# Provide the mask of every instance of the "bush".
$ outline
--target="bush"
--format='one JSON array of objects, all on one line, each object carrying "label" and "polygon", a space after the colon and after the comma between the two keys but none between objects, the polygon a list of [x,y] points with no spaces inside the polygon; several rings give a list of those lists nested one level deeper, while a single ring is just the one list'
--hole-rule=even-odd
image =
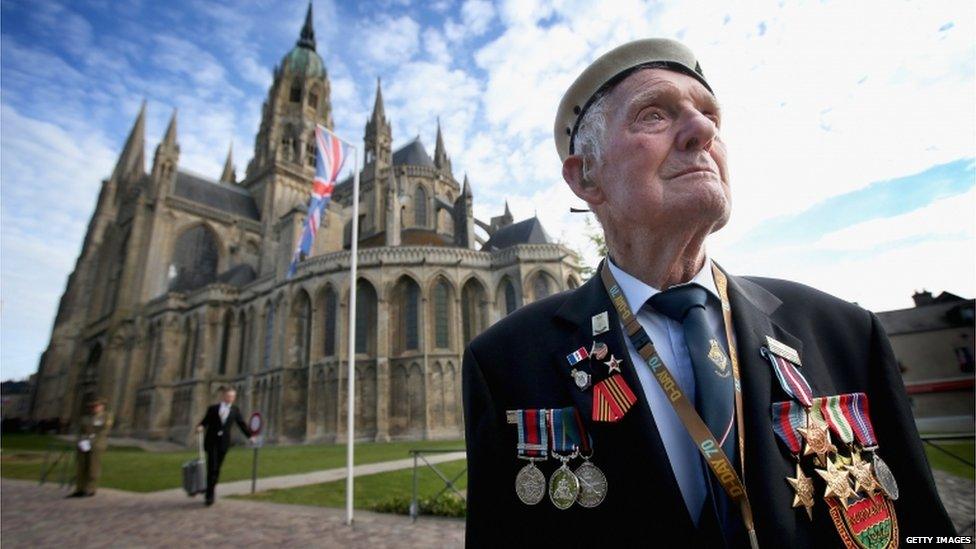
[{"label": "bush", "polygon": [[[454,493],[442,494],[437,500],[427,497],[418,498],[419,515],[427,515],[449,517],[466,517],[466,502]],[[407,496],[392,496],[371,506],[371,510],[379,512],[409,515],[410,511],[411,498]]]}]

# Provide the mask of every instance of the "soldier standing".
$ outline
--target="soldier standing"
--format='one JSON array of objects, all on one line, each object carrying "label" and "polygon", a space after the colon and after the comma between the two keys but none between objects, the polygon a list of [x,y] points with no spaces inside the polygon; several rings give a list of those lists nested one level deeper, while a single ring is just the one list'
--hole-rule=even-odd
[{"label": "soldier standing", "polygon": [[94,496],[96,491],[101,469],[101,456],[107,447],[107,439],[113,420],[111,414],[106,411],[104,399],[98,398],[89,403],[89,412],[82,417],[80,427],[80,436],[77,443],[77,477],[76,491],[67,497],[87,497]]}]

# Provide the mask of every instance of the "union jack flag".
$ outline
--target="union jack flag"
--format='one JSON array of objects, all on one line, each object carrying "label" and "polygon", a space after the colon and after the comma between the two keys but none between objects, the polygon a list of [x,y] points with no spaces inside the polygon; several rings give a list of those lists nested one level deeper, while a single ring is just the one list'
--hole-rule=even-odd
[{"label": "union jack flag", "polygon": [[312,246],[322,221],[323,212],[326,206],[330,202],[337,178],[341,171],[347,156],[346,145],[330,131],[321,125],[317,125],[315,130],[316,150],[315,176],[313,182],[312,191],[308,207],[308,214],[305,220],[301,236],[295,249],[287,274],[289,279],[295,274],[299,262],[311,254]]}]

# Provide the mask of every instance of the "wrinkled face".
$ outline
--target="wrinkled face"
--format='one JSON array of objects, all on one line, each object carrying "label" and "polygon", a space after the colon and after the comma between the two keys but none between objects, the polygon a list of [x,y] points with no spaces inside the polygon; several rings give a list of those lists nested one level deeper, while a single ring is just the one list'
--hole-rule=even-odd
[{"label": "wrinkled face", "polygon": [[592,178],[602,188],[604,204],[593,205],[605,223],[610,222],[620,231],[634,226],[653,231],[667,231],[690,224],[713,232],[726,224],[731,210],[725,147],[719,136],[721,117],[717,101],[703,85],[690,76],[664,69],[644,69],[629,75],[609,93],[602,161],[595,164]]},{"label": "wrinkled face", "polygon": [[233,404],[236,399],[236,390],[228,390],[223,392],[223,401],[229,404]]}]

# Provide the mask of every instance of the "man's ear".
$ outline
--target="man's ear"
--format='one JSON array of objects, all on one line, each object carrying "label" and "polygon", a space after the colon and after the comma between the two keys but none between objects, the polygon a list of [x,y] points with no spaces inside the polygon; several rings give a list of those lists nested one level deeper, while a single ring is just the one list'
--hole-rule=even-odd
[{"label": "man's ear", "polygon": [[570,155],[563,162],[562,174],[564,179],[567,183],[575,195],[591,206],[604,203],[605,199],[603,191],[601,187],[593,181],[584,177],[584,157],[581,155]]}]

